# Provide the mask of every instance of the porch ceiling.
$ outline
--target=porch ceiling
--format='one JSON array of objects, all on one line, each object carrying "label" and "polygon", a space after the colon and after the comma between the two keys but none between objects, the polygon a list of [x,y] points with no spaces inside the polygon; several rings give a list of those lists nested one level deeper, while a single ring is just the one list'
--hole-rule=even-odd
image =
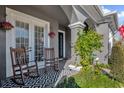
[{"label": "porch ceiling", "polygon": [[[59,5],[20,5],[22,6],[18,5],[8,5],[10,6],[6,6],[8,7],[16,10],[24,13],[29,14],[33,16],[35,15],[35,17],[39,17],[40,15],[40,14],[45,16],[51,19],[55,20],[60,24],[66,26],[68,26],[69,22],[69,21],[66,15],[62,9]],[[39,16],[36,16],[36,12],[38,15]],[[28,10],[30,10],[30,14],[29,11]],[[41,18],[42,20],[42,17]]]},{"label": "porch ceiling", "polygon": [[34,7],[40,11],[42,11],[47,15],[50,17],[52,17],[52,18],[57,20],[60,24],[67,25],[69,24],[69,21],[67,17],[62,9],[59,5],[35,5],[37,6],[32,6]]}]

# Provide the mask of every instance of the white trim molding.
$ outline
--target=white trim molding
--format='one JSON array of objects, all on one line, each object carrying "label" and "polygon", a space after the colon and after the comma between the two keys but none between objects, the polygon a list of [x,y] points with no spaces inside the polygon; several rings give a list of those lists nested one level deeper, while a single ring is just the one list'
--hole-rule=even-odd
[{"label": "white trim molding", "polygon": [[86,26],[80,21],[73,23],[69,25],[69,28],[73,29],[76,28],[84,28]]}]

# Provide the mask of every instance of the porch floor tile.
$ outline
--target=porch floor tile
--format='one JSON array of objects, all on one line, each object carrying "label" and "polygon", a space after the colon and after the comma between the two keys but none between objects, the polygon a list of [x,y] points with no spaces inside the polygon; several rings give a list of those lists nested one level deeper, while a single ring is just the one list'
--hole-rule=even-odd
[{"label": "porch floor tile", "polygon": [[25,81],[25,85],[23,86],[18,85],[11,80],[11,78],[7,78],[6,80],[2,81],[2,87],[5,88],[14,88],[18,87],[23,88],[48,88],[53,87],[56,82],[61,79],[61,77],[65,76],[69,76],[74,74],[78,72],[70,70],[65,66],[66,64],[66,62],[61,61],[60,64],[60,71],[56,71],[52,68],[48,68],[48,72],[46,73],[45,74],[43,69],[40,69],[39,72],[40,76],[36,78],[26,78]]}]

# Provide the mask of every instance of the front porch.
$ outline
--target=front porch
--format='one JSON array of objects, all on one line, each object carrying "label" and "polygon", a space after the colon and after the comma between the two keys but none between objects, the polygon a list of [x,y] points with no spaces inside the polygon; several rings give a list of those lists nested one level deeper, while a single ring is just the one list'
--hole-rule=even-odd
[{"label": "front porch", "polygon": [[71,70],[68,68],[68,64],[70,64],[70,61],[67,60],[67,61],[64,60],[59,62],[59,66],[60,70],[58,71],[56,71],[52,68],[48,68],[48,72],[46,73],[45,74],[43,68],[41,69],[39,69],[40,76],[36,78],[32,78],[26,77],[25,81],[25,85],[23,86],[18,85],[11,80],[11,77],[7,78],[7,79],[2,81],[2,87],[5,88],[13,88],[11,87],[16,88],[14,87],[19,88],[50,88],[54,87],[55,84],[60,80],[61,80],[62,77],[65,76],[69,77],[70,76],[77,73],[77,71]]}]

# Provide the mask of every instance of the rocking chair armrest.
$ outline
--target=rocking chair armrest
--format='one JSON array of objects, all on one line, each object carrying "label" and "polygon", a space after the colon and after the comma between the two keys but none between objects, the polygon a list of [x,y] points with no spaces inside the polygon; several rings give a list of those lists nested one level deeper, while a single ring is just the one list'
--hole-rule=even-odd
[{"label": "rocking chair armrest", "polygon": [[35,60],[32,60],[27,63],[34,62],[35,62]]},{"label": "rocking chair armrest", "polygon": [[44,61],[49,60],[59,60],[59,58],[47,59],[45,58],[42,60],[46,60]]},{"label": "rocking chair armrest", "polygon": [[55,59],[59,59],[57,56]]},{"label": "rocking chair armrest", "polygon": [[29,64],[31,62],[35,63],[37,66],[37,61],[36,60],[32,60],[27,63]]},{"label": "rocking chair armrest", "polygon": [[12,66],[17,67],[21,64],[15,64]]},{"label": "rocking chair armrest", "polygon": [[58,60],[60,59],[57,57],[53,59]]}]

